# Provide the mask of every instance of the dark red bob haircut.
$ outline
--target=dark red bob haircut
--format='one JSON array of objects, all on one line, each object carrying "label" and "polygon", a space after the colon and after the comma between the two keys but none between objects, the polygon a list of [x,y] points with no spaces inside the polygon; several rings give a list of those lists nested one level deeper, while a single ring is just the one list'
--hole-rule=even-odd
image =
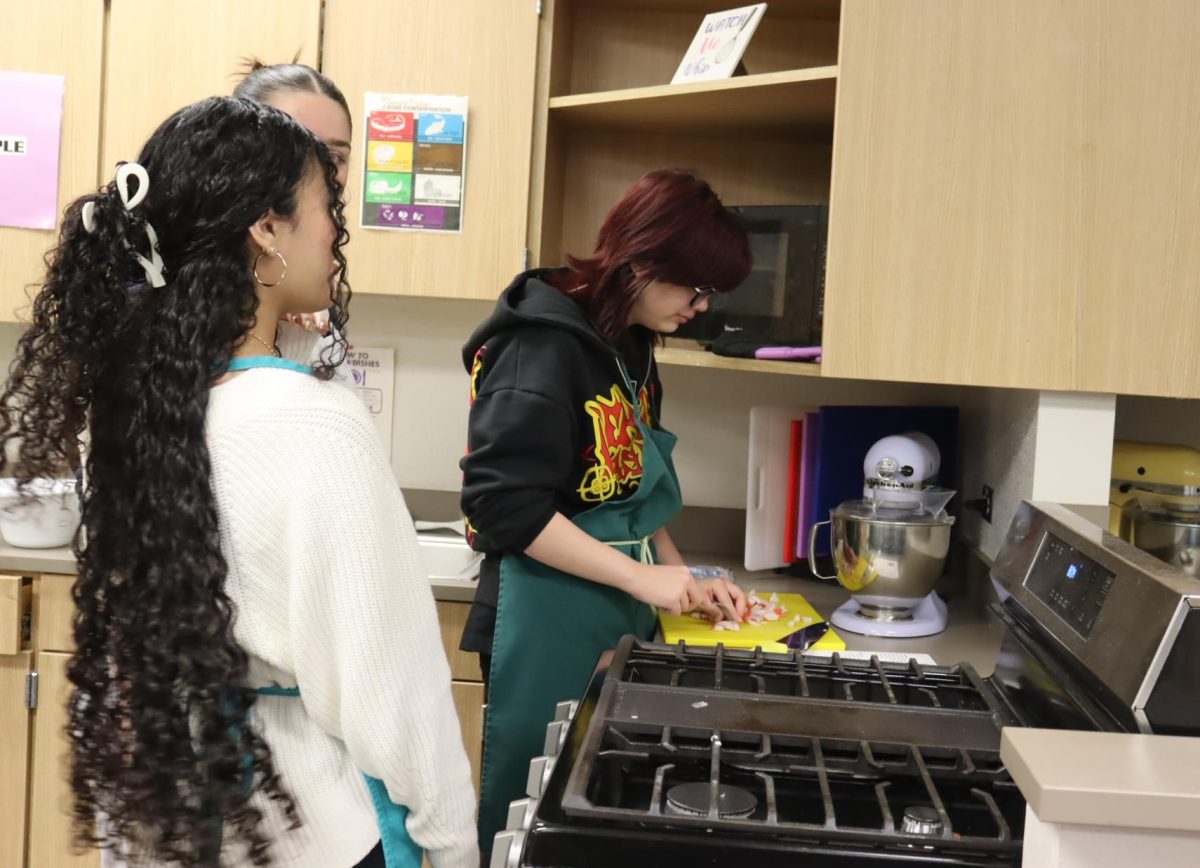
[{"label": "dark red bob haircut", "polygon": [[[727,209],[707,182],[690,170],[664,169],[650,172],[635,182],[609,212],[599,231],[591,257],[567,256],[567,263],[575,274],[561,288],[581,305],[594,328],[610,342],[620,345],[629,341],[628,315],[639,292],[652,280],[690,287],[711,286],[721,293],[731,291],[744,281],[752,264],[747,234],[733,213]],[[639,276],[634,274],[633,263],[644,267]]]}]

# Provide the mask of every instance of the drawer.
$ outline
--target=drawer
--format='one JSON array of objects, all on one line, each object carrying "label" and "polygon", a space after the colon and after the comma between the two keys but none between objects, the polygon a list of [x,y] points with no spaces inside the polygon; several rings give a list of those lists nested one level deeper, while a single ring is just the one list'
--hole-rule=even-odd
[{"label": "drawer", "polygon": [[71,592],[76,577],[56,574],[43,574],[37,579],[34,597],[33,628],[33,642],[36,650],[70,652],[74,650],[73,625],[74,605]]},{"label": "drawer", "polygon": [[0,575],[0,655],[13,655],[21,652],[23,641],[29,638],[29,619],[32,587],[32,580],[21,576],[11,575]]}]

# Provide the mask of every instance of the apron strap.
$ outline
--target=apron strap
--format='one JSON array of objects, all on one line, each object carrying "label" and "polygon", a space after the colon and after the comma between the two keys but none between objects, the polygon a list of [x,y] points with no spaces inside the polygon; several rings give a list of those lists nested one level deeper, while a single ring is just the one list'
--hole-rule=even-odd
[{"label": "apron strap", "polygon": [[288,370],[307,375],[313,375],[313,368],[284,358],[269,356],[246,356],[232,359],[225,370],[226,374],[259,368],[272,368]]},{"label": "apron strap", "polygon": [[622,547],[639,547],[639,554],[638,559],[641,563],[650,565],[654,564],[654,559],[651,547],[651,537],[648,535],[639,539],[620,541],[604,541],[606,545],[619,548]]}]

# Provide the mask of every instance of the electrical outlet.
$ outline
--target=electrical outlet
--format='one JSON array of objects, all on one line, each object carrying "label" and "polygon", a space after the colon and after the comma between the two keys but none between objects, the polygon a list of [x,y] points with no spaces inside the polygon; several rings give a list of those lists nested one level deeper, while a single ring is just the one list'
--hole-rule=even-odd
[{"label": "electrical outlet", "polygon": [[994,492],[993,488],[987,485],[983,485],[981,496],[967,500],[963,503],[963,507],[978,512],[986,523],[990,524],[992,520]]}]

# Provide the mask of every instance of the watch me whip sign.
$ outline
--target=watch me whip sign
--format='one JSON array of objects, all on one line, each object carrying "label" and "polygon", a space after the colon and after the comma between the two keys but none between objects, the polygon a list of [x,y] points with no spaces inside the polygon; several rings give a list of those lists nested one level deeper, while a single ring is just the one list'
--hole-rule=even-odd
[{"label": "watch me whip sign", "polygon": [[28,144],[27,137],[23,136],[0,134],[0,157],[5,156],[23,156],[27,154]]}]

